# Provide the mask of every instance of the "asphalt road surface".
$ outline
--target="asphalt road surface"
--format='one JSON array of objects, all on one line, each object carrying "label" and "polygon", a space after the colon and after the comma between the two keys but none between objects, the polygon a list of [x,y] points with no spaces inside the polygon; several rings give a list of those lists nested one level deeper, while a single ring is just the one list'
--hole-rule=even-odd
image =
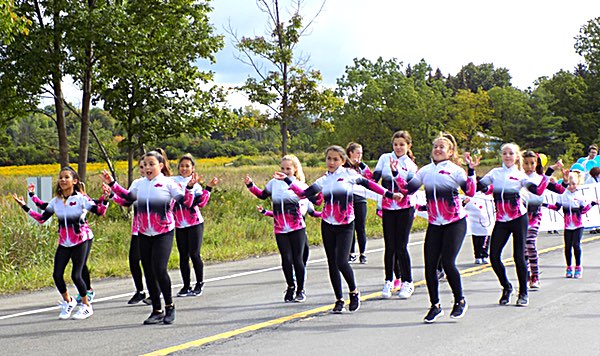
[{"label": "asphalt road surface", "polygon": [[[283,303],[285,284],[278,255],[227,263],[207,265],[205,269],[205,293],[198,297],[175,298],[177,316],[174,325],[141,325],[150,312],[150,307],[142,304],[131,306],[126,303],[134,291],[131,279],[93,280],[96,296],[93,316],[87,320],[58,320],[58,308],[55,303],[60,297],[53,287],[37,292],[0,297],[0,355],[25,354],[29,355],[68,354],[104,355],[185,354],[234,355],[256,353],[263,355],[367,355],[371,354],[454,355],[496,354],[501,355],[600,355],[600,241],[600,236],[585,232],[583,246],[583,278],[577,280],[564,278],[565,266],[561,235],[542,234],[538,241],[541,270],[541,290],[530,292],[530,306],[516,308],[514,295],[509,306],[498,306],[501,288],[489,265],[475,266],[470,238],[466,238],[457,262],[462,273],[463,289],[470,308],[463,319],[453,320],[448,317],[452,304],[452,296],[445,280],[440,285],[441,303],[447,314],[431,325],[422,321],[430,305],[424,281],[422,249],[423,235],[418,233],[411,236],[411,253],[416,291],[409,300],[401,300],[396,296],[384,301],[380,294],[384,279],[382,239],[368,241],[368,265],[352,264],[363,299],[359,312],[336,315],[330,313],[334,299],[322,247],[312,247],[306,289],[308,300],[304,303]],[[510,261],[513,240],[509,240],[503,257],[507,262],[507,271],[513,285],[517,285],[515,270]],[[173,293],[179,291],[181,280],[178,271],[172,271]],[[76,293],[72,284],[69,291]]]}]

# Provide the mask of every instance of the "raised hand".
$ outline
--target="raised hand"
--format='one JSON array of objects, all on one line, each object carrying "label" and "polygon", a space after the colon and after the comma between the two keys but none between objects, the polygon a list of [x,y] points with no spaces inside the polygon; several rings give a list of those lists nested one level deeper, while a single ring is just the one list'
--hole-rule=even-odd
[{"label": "raised hand", "polygon": [[282,172],[277,171],[273,174],[273,178],[277,179],[278,180],[283,180],[288,177],[287,176],[286,174]]},{"label": "raised hand", "polygon": [[390,168],[392,172],[397,172],[398,170],[398,161],[393,159],[394,158],[390,157]]},{"label": "raised hand", "polygon": [[15,193],[13,193],[12,198],[21,206],[27,205],[26,204],[26,203],[22,196],[19,196]]},{"label": "raised hand", "polygon": [[562,159],[559,159],[555,164],[550,166],[550,168],[551,168],[556,171],[556,170],[560,168],[562,170],[564,167],[564,163],[563,165]]},{"label": "raised hand", "polygon": [[110,173],[107,170],[103,170],[100,175],[103,182],[110,185],[114,180]]},{"label": "raised hand", "polygon": [[216,177],[214,177],[211,181],[207,183],[207,186],[212,188],[219,184],[220,183],[220,179]]},{"label": "raised hand", "polygon": [[476,156],[476,157],[471,156],[470,152],[465,152],[464,155],[465,160],[469,167],[469,168],[474,169],[478,166],[480,165],[480,163],[481,157]]},{"label": "raised hand", "polygon": [[258,212],[262,213],[263,209],[263,206],[261,205],[257,205],[256,207],[258,211]]},{"label": "raised hand", "polygon": [[247,174],[244,180],[244,183],[247,185],[252,184],[252,180],[248,174]]},{"label": "raised hand", "polygon": [[27,188],[28,192],[31,193],[35,193],[35,184],[31,183],[30,183]]},{"label": "raised hand", "polygon": [[190,177],[190,179],[187,183],[187,186],[185,186],[189,189],[192,189],[194,185],[198,182],[198,174],[195,172],[193,172]]}]

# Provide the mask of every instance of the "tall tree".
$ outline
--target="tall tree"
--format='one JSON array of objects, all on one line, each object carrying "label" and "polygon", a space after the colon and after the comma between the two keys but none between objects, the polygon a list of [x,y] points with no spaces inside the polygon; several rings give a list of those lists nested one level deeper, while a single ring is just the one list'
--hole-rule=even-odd
[{"label": "tall tree", "polygon": [[[185,132],[205,135],[221,127],[232,116],[220,105],[224,100],[221,91],[214,87],[205,90],[204,85],[212,78],[212,73],[201,70],[193,63],[201,59],[214,61],[214,53],[223,46],[222,37],[214,34],[208,18],[211,9],[208,3],[189,0],[173,0],[168,2],[157,0],[142,0],[133,2],[124,2],[111,10],[111,22],[106,24],[107,39],[95,50],[103,54],[97,60],[98,71],[97,84],[100,92],[98,99],[104,100],[104,106],[119,123],[126,135],[121,143],[128,154],[130,183],[133,178],[134,155],[143,151],[144,145]],[[162,26],[155,26],[158,21]]]},{"label": "tall tree", "polygon": [[59,157],[59,163],[64,166],[69,164],[69,158],[62,84],[65,72],[64,66],[66,53],[64,42],[65,15],[69,6],[66,1],[52,0],[33,0],[20,2],[17,11],[32,20],[28,35],[18,35],[11,44],[0,46],[0,105],[8,110],[0,112],[5,122],[16,117],[21,117],[32,112],[48,113],[38,108],[38,104],[43,96],[49,96],[53,99],[55,108],[53,118],[56,123],[58,135]]},{"label": "tall tree", "polygon": [[461,89],[465,90],[469,90],[474,93],[478,92],[478,90],[482,89],[487,91],[496,86],[501,87],[510,86],[511,77],[507,68],[501,68],[496,69],[492,63],[485,63],[478,65],[476,65],[471,62],[463,67],[455,76],[448,76],[448,84],[455,92]]},{"label": "tall tree", "polygon": [[235,45],[242,55],[239,59],[254,69],[259,78],[248,78],[245,84],[239,88],[248,94],[251,101],[264,105],[271,110],[273,122],[279,125],[281,136],[281,149],[282,155],[287,154],[288,145],[289,127],[291,121],[303,116],[322,117],[332,112],[341,102],[335,98],[332,90],[318,87],[322,77],[320,71],[306,68],[306,58],[302,58],[295,53],[296,48],[302,36],[310,26],[312,21],[304,25],[300,11],[303,0],[293,0],[290,19],[285,20],[281,18],[280,0],[257,0],[258,7],[267,16],[270,32],[265,36],[259,36],[251,38],[245,37],[239,38],[233,29],[229,29],[230,34],[234,37]]},{"label": "tall tree", "polygon": [[460,147],[469,151],[475,149],[479,149],[484,148],[489,141],[485,127],[488,126],[492,119],[492,109],[487,91],[481,90],[475,93],[464,89],[460,89],[453,98],[449,110],[450,118],[445,128],[454,135]]}]

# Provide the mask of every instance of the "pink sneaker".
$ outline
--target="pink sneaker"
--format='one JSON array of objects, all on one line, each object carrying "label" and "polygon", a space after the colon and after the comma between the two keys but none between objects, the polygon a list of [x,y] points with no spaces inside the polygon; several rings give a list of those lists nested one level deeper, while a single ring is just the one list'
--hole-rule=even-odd
[{"label": "pink sneaker", "polygon": [[568,266],[566,270],[566,278],[573,278],[573,267],[569,266]]},{"label": "pink sneaker", "polygon": [[582,268],[581,266],[577,266],[576,265],[575,270],[573,277],[577,279],[582,278]]},{"label": "pink sneaker", "polygon": [[393,289],[397,289],[400,288],[401,284],[400,280],[398,279],[396,279],[394,280]]}]

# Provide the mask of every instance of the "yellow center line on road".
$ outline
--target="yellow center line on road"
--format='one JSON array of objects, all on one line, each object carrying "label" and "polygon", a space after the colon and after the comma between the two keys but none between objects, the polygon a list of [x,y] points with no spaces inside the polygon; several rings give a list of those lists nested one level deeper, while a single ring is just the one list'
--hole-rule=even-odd
[{"label": "yellow center line on road", "polygon": [[[194,347],[202,346],[215,341],[223,340],[246,333],[282,324],[289,321],[303,319],[321,313],[328,312],[333,308],[334,304],[330,304],[309,310],[282,317],[251,325],[241,328],[210,336],[152,352],[142,355],[145,356],[166,355]],[[492,270],[490,264],[468,268],[460,272],[462,277],[467,277],[487,272]],[[364,301],[377,298],[381,298],[381,292],[376,292],[370,294],[361,296],[361,301]],[[547,248],[538,251],[538,254],[543,254],[564,248],[563,244]],[[582,239],[581,243],[585,243],[600,240],[600,236],[590,237],[591,238]],[[514,261],[510,258],[503,261],[504,265],[513,265]],[[414,286],[423,286],[426,284],[425,280],[421,280],[414,283]]]}]

